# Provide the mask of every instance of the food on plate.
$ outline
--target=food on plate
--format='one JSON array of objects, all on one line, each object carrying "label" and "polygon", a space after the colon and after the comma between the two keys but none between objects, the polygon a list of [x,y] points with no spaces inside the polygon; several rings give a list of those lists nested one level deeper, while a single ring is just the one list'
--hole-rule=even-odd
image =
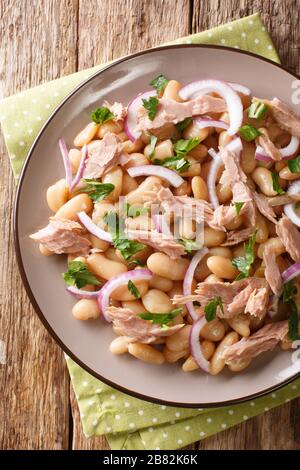
[{"label": "food on plate", "polygon": [[300,339],[299,313],[300,299],[300,157],[299,153],[300,117],[278,98],[269,99],[253,97],[251,90],[242,85],[213,79],[199,80],[185,86],[160,74],[151,81],[152,90],[138,94],[129,104],[105,102],[91,113],[91,121],[76,135],[69,151],[63,139],[58,142],[65,174],[47,190],[47,204],[52,213],[46,226],[30,236],[37,243],[43,256],[67,254],[67,266],[62,276],[68,293],[74,297],[73,316],[79,320],[94,320],[100,317],[111,325],[117,337],[109,347],[113,354],[128,354],[143,361],[155,364],[180,363],[184,372],[200,369],[215,376],[227,367],[233,373],[246,369],[256,357],[279,346],[284,350],[292,347],[293,341]]}]

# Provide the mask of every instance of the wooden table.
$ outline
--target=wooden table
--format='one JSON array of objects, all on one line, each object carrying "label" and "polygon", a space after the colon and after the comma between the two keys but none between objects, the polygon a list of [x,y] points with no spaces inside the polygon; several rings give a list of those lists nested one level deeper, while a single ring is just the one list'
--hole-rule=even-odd
[{"label": "wooden table", "polygon": [[[39,84],[138,50],[144,49],[187,34],[200,31],[255,12],[260,12],[267,27],[271,33],[284,65],[299,73],[299,0],[69,0],[0,0],[0,94],[6,96]],[[11,219],[15,189],[15,185],[3,141],[1,142],[0,203],[0,338],[7,343],[7,364],[0,366],[0,449],[109,449],[106,439],[102,437],[87,440],[83,435],[78,412],[62,352],[37,318],[23,289],[14,254]],[[189,448],[202,449],[300,449],[300,398],[281,407],[196,444]]]}]

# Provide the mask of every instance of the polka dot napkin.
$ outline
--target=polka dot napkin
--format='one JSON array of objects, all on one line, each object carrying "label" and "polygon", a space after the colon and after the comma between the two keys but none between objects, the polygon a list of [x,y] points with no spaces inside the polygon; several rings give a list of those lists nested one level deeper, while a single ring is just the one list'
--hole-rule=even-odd
[{"label": "polka dot napkin", "polygon": [[[111,388],[93,377],[67,357],[67,363],[79,406],[84,433],[88,437],[106,434],[112,449],[176,449],[214,434],[299,396],[300,392],[300,379],[272,394],[243,404],[229,407],[210,409],[185,409],[162,406],[139,400]],[[53,110],[72,89],[102,66],[98,66],[91,69],[79,72],[48,83],[7,98],[0,103],[0,119],[6,144],[15,176],[18,178],[23,162],[36,135]],[[256,14],[210,30],[173,41],[173,43],[203,43],[224,45],[254,52],[277,62],[279,58],[259,16]]]}]

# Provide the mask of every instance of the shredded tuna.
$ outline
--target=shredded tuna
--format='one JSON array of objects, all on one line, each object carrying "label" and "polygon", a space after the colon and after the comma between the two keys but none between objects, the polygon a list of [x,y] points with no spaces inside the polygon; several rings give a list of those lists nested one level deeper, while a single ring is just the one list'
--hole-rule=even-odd
[{"label": "shredded tuna", "polygon": [[300,234],[298,230],[294,224],[284,215],[279,221],[276,226],[276,232],[278,236],[284,245],[286,250],[295,262],[300,262]]},{"label": "shredded tuna", "polygon": [[34,240],[40,243],[53,253],[60,254],[64,253],[67,254],[73,254],[84,255],[88,254],[91,244],[89,240],[81,234],[85,231],[79,223],[65,219],[59,219],[52,217],[50,217],[48,226],[29,236]]},{"label": "shredded tuna", "polygon": [[[224,314],[218,306],[217,315],[221,318],[231,318],[239,314],[244,312],[247,307],[249,313],[254,316],[261,317],[265,314],[268,305],[269,295],[269,289],[267,281],[263,278],[250,277],[231,283],[215,282],[217,283],[209,283],[205,282],[199,283],[194,295],[187,296],[181,295],[175,295],[173,299],[173,304],[184,304],[191,301],[199,301],[203,307],[204,306],[216,297],[221,297],[223,304]],[[257,305],[257,310],[252,309],[252,305],[257,304],[258,298],[261,305]],[[249,303],[249,298],[254,291],[255,293],[252,297],[252,302]]]},{"label": "shredded tuna", "polygon": [[277,224],[276,215],[273,209],[269,205],[267,197],[262,194],[258,193],[254,191],[253,194],[254,200],[257,207],[257,208],[262,215],[272,222],[272,223]]},{"label": "shredded tuna", "polygon": [[89,156],[83,176],[84,178],[88,178],[95,179],[100,178],[103,174],[107,172],[119,163],[123,151],[120,139],[114,134],[108,132],[104,137],[99,143],[97,147],[93,147],[91,151],[89,151]]},{"label": "shredded tuna", "polygon": [[164,234],[155,231],[137,230],[127,230],[126,233],[129,237],[131,239],[137,240],[139,242],[145,244],[154,248],[155,250],[163,252],[168,255],[172,259],[177,259],[186,254],[185,250],[183,245],[177,242],[175,239],[166,237]]},{"label": "shredded tuna", "polygon": [[115,120],[122,121],[126,118],[127,114],[127,107],[123,106],[122,103],[116,102],[115,101],[112,105],[105,101],[104,104],[114,115],[115,116]]},{"label": "shredded tuna", "polygon": [[273,98],[272,100],[260,99],[258,100],[265,103],[269,108],[271,116],[275,119],[281,128],[287,131],[291,134],[295,136],[300,137],[300,117],[287,105],[277,98]]},{"label": "shredded tuna", "polygon": [[158,338],[171,336],[182,328],[184,324],[173,325],[168,328],[163,328],[157,324],[147,320],[143,320],[128,308],[121,308],[110,306],[112,307],[108,307],[107,312],[113,322],[114,326],[120,334],[130,338],[131,343],[132,342],[151,343]]},{"label": "shredded tuna", "polygon": [[175,124],[189,117],[211,113],[221,113],[227,110],[224,100],[207,95],[202,95],[189,101],[181,103],[171,99],[167,99],[163,98],[159,100],[157,112],[153,120],[150,120],[144,107],[141,107],[139,111],[139,120],[137,130],[142,131],[150,131],[161,128],[167,124]]},{"label": "shredded tuna", "polygon": [[279,150],[274,144],[269,137],[267,131],[265,131],[263,135],[259,136],[256,140],[257,144],[261,146],[264,150],[267,155],[275,161],[279,161],[283,158]]},{"label": "shredded tuna", "polygon": [[271,288],[271,289],[276,296],[280,296],[282,289],[282,281],[280,271],[278,266],[276,262],[276,255],[274,251],[270,246],[266,245],[263,254],[263,260],[265,264],[265,277]]},{"label": "shredded tuna", "polygon": [[232,246],[240,243],[248,239],[251,235],[254,229],[250,228],[246,228],[238,231],[233,230],[227,233],[227,237],[226,242],[221,245],[223,246]]},{"label": "shredded tuna", "polygon": [[282,322],[270,323],[266,325],[251,336],[242,339],[236,343],[226,348],[223,354],[223,358],[227,362],[238,359],[251,359],[266,351],[271,350],[288,334],[288,322],[283,320]]}]

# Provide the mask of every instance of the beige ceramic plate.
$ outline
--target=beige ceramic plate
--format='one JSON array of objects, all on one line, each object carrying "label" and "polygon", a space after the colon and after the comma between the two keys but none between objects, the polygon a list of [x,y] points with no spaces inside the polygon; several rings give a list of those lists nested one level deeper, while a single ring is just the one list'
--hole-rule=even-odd
[{"label": "beige ceramic plate", "polygon": [[48,186],[63,176],[64,172],[58,149],[57,141],[62,135],[70,147],[74,137],[89,121],[90,112],[105,100],[127,103],[140,92],[149,89],[149,81],[160,73],[186,84],[194,80],[212,77],[240,83],[250,87],[255,95],[270,98],[277,96],[293,107],[291,99],[293,81],[298,78],[277,65],[253,55],[222,47],[191,45],[164,47],[133,55],[119,61],[99,72],[81,85],[54,111],[33,145],[20,178],[15,209],[15,236],[17,255],[20,269],[27,292],[41,320],[63,349],[79,364],[96,377],[117,388],[138,397],[161,403],[194,407],[217,406],[241,401],[264,394],[294,379],[300,371],[291,366],[291,353],[278,350],[264,355],[241,374],[223,373],[215,378],[199,371],[184,373],[179,365],[168,365],[156,366],[143,363],[127,355],[114,357],[109,351],[109,345],[114,336],[111,326],[102,320],[83,322],[78,321],[70,314],[74,300],[66,291],[61,275],[66,266],[65,256],[43,257],[28,235],[46,224],[50,214],[46,204],[45,194]]}]

